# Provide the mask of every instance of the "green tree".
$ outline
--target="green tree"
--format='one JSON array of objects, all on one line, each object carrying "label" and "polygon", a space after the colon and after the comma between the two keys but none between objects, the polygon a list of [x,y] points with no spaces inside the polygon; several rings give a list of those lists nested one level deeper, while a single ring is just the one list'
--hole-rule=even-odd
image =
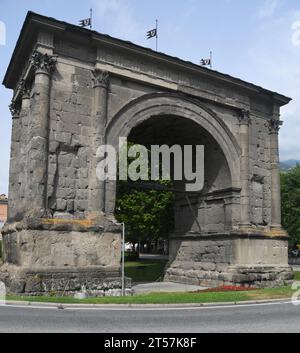
[{"label": "green tree", "polygon": [[281,183],[282,205],[282,222],[284,227],[288,232],[290,237],[290,241],[292,245],[300,243],[300,167],[298,164],[296,167],[288,171],[281,174]]},{"label": "green tree", "polygon": [[[136,244],[142,242],[167,238],[174,227],[174,193],[167,190],[156,190],[151,187],[173,187],[173,182],[165,180],[159,180],[154,182],[140,181],[135,182],[129,181],[119,181],[117,187],[116,215],[117,221],[126,223],[126,241]],[[128,159],[128,165],[135,159]],[[128,147],[129,149],[132,144],[129,144]],[[151,169],[148,174],[151,175]],[[149,151],[149,158],[151,157]]]}]

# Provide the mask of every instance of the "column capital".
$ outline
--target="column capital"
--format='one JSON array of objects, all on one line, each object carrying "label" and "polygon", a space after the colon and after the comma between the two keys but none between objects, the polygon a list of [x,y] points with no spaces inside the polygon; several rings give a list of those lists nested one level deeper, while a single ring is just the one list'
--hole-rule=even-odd
[{"label": "column capital", "polygon": [[20,115],[21,105],[16,102],[17,101],[12,100],[11,104],[9,105],[9,109],[11,113],[13,119],[19,118]]},{"label": "column capital", "polygon": [[98,87],[102,87],[107,89],[109,85],[109,74],[107,71],[99,70],[101,69],[96,69],[92,71],[93,78],[92,76],[92,79],[94,84],[93,86],[94,88]]},{"label": "column capital", "polygon": [[44,54],[40,52],[35,50],[32,55],[31,58],[31,63],[35,73],[42,73],[50,75],[54,70],[55,69],[56,61],[57,63],[56,57],[50,56],[48,54]]},{"label": "column capital", "polygon": [[250,110],[242,109],[240,111],[239,109],[239,113],[238,118],[241,126],[242,125],[250,125],[251,121]]},{"label": "column capital", "polygon": [[268,121],[269,129],[270,134],[278,134],[280,130],[280,127],[284,124],[282,123],[284,122],[279,119],[272,118],[272,119]]}]

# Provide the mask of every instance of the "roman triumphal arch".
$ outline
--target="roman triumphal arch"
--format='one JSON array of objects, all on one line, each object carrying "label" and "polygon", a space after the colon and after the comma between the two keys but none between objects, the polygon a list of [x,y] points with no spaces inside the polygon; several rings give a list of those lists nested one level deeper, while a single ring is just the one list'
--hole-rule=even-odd
[{"label": "roman triumphal arch", "polygon": [[[289,98],[224,74],[117,39],[33,13],[28,13],[4,80],[4,86],[13,90],[12,109],[12,136],[9,193],[9,216],[3,231],[4,262],[0,270],[0,279],[5,282],[10,292],[32,294],[74,292],[84,288],[96,295],[108,294],[120,288],[121,229],[115,222],[116,180],[98,181],[96,169],[99,162],[98,147],[107,143],[118,148],[119,137],[129,137],[138,143],[166,145],[205,145],[204,189],[200,192],[187,195],[184,191],[175,198],[175,230],[170,236],[170,259],[165,275],[166,280],[210,286],[233,284],[261,287],[281,285],[293,278],[287,255],[288,236],[281,226],[279,163],[278,158],[278,136],[280,125],[280,108],[290,102]],[[178,182],[177,191],[183,184]]]}]

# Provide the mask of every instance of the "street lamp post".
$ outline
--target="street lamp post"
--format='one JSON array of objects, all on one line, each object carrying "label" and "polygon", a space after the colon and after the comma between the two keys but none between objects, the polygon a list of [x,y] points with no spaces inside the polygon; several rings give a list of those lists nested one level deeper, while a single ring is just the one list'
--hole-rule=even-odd
[{"label": "street lamp post", "polygon": [[121,223],[122,227],[122,296],[124,296],[126,295],[125,284],[125,223]]},{"label": "street lamp post", "polygon": [[122,226],[122,251],[121,270],[121,274],[122,296],[125,296],[126,292],[125,287],[125,223],[121,223],[114,221],[112,221],[112,223],[118,226]]}]

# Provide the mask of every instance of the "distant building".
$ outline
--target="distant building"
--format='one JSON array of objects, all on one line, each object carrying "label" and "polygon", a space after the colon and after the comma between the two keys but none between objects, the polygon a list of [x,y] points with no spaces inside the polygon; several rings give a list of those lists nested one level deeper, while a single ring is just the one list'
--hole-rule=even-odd
[{"label": "distant building", "polygon": [[3,195],[0,195],[0,229],[1,229],[6,221],[7,217],[8,200],[5,194],[1,194]]}]

